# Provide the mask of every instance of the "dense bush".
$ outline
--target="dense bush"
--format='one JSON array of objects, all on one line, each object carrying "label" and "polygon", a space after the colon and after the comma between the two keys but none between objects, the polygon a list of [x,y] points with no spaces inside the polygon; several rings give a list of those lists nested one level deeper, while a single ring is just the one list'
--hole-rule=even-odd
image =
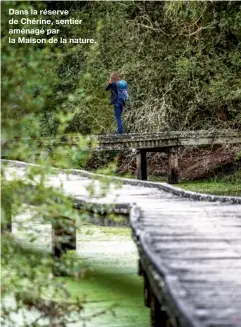
[{"label": "dense bush", "polygon": [[[111,71],[120,71],[129,84],[131,97],[124,118],[126,131],[152,132],[167,129],[190,129],[239,127],[241,122],[240,109],[241,90],[240,85],[240,35],[241,26],[240,3],[232,1],[226,2],[190,2],[176,1],[172,2],[99,2],[69,4],[74,16],[83,18],[83,26],[76,26],[70,29],[66,28],[62,32],[75,37],[82,35],[94,36],[98,43],[92,46],[91,56],[84,46],[75,46],[75,53],[67,57],[60,71],[61,82],[57,87],[72,90],[74,86],[84,86],[86,97],[73,97],[68,110],[77,111],[67,130],[85,133],[96,132],[109,132],[114,130],[112,111],[104,88]],[[84,74],[88,66],[88,75]]]},{"label": "dense bush", "polygon": [[[64,8],[70,11],[69,17],[83,19],[83,25],[61,26],[61,36],[74,38],[85,37],[93,37],[98,43],[90,45],[57,44],[54,49],[50,47],[43,49],[36,45],[34,56],[39,55],[38,69],[35,69],[34,81],[26,91],[21,85],[32,67],[20,65],[18,69],[23,71],[21,82],[15,87],[15,92],[12,96],[22,97],[22,102],[28,93],[33,102],[38,102],[43,93],[49,93],[41,107],[41,135],[54,135],[59,127],[55,112],[72,113],[72,117],[67,125],[66,132],[95,133],[107,133],[116,131],[112,107],[109,103],[109,94],[104,90],[111,71],[120,71],[129,84],[130,98],[124,117],[125,132],[151,132],[166,129],[191,129],[240,127],[241,121],[240,57],[241,19],[240,3],[235,1],[221,2],[214,1],[194,2],[177,1],[149,2],[128,1],[122,2],[79,2],[61,1],[46,3],[49,9]],[[28,113],[28,109],[22,104],[18,114]],[[21,46],[27,54],[26,63],[31,53],[29,48]],[[3,24],[3,34],[7,28],[7,24]],[[5,50],[3,57],[3,62],[8,54]],[[63,56],[55,55],[57,49]],[[48,55],[48,59],[43,55],[46,51]],[[44,80],[48,80],[48,89]],[[16,68],[14,61],[11,67]],[[34,6],[44,6],[40,3]]]}]

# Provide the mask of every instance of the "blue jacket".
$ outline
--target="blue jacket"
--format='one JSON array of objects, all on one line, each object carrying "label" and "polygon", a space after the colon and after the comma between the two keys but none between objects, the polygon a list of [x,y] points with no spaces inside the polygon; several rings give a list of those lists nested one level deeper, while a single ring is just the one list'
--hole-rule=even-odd
[{"label": "blue jacket", "polygon": [[111,82],[113,83],[108,84],[106,88],[106,92],[107,91],[111,90],[110,103],[115,105],[119,103],[118,98],[118,94],[117,83],[115,82]]}]

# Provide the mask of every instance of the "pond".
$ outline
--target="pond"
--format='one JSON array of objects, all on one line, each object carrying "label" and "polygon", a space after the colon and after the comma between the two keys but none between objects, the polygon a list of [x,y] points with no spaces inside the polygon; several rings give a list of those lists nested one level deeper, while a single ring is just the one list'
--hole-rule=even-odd
[{"label": "pond", "polygon": [[[135,243],[132,241],[130,228],[126,227],[114,227],[98,226],[86,223],[78,227],[77,236],[77,246],[76,255],[87,269],[78,280],[68,277],[54,277],[65,283],[73,299],[77,296],[86,300],[82,316],[83,321],[81,321],[77,324],[69,324],[69,327],[79,326],[94,327],[137,327],[145,327],[149,326],[149,310],[144,306],[143,287],[143,279],[137,275],[137,265],[138,255]],[[51,247],[51,226],[42,224],[40,220],[36,219],[34,223],[28,220],[32,213],[32,209],[28,209],[31,210],[20,216],[16,217],[13,223],[13,233],[24,242],[28,243],[31,237],[36,236],[33,244],[37,247],[50,251]],[[25,223],[19,228],[18,223],[20,221]]]}]

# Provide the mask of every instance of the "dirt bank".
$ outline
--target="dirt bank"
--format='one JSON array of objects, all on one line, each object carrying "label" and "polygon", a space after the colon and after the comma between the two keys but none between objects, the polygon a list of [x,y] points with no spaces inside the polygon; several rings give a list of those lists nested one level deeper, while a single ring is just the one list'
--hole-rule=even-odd
[{"label": "dirt bank", "polygon": [[[236,169],[241,169],[241,159],[238,160],[238,153],[241,153],[241,146],[223,146],[210,149],[210,147],[188,148],[179,150],[179,157],[180,177],[183,179],[187,179],[191,180],[207,178],[219,173],[223,174],[228,173]],[[166,153],[148,153],[147,157],[148,159],[148,173],[154,175],[163,176],[167,175],[168,162]],[[136,173],[136,162],[135,153],[131,151],[124,151],[118,155],[117,166],[118,164],[118,173],[122,174],[127,173]]]}]

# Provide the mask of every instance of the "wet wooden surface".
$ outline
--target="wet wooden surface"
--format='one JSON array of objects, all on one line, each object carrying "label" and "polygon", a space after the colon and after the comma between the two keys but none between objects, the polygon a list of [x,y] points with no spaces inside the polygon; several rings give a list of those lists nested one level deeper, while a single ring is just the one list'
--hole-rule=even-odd
[{"label": "wet wooden surface", "polygon": [[[50,178],[49,184],[58,186],[62,182],[65,193],[77,199],[99,203],[108,203],[127,204],[132,208],[130,212],[130,220],[134,239],[138,247],[143,266],[155,287],[156,296],[167,308],[168,313],[178,319],[178,323],[182,326],[223,327],[241,327],[241,204],[201,201],[196,201],[190,198],[180,197],[164,191],[156,187],[147,187],[125,184],[120,188],[116,188],[116,184],[111,184],[107,196],[101,196],[101,189],[100,184],[97,180],[91,181],[88,176],[59,174]],[[86,188],[90,183],[94,183],[96,194],[90,197]],[[17,169],[18,175],[24,176],[24,167]],[[16,168],[8,168],[9,176],[16,172]]]}]

